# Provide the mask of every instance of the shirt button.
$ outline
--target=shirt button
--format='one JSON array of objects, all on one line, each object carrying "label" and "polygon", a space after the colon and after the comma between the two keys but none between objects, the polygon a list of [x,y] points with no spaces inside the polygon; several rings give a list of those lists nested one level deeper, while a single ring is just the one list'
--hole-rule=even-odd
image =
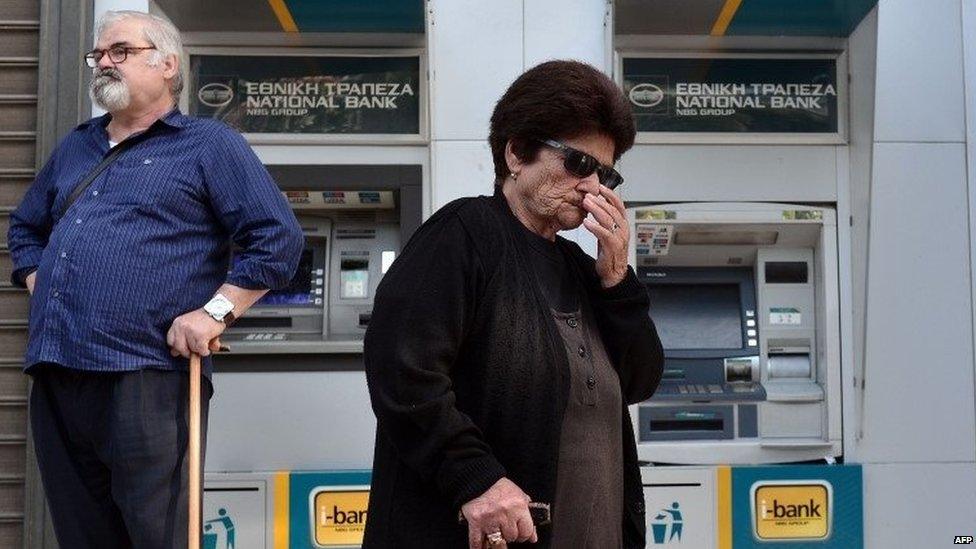
[{"label": "shirt button", "polygon": [[586,350],[584,346],[582,345],[581,344],[578,348],[578,353],[580,357],[585,357],[586,355]]},{"label": "shirt button", "polygon": [[99,191],[95,190],[91,192],[93,196],[97,196],[99,195]]},{"label": "shirt button", "polygon": [[595,378],[593,376],[589,376],[586,381],[586,384],[589,389],[592,390],[595,388],[596,382]]},{"label": "shirt button", "polygon": [[67,253],[63,251],[60,253],[60,257],[62,258],[66,258],[67,257]]},{"label": "shirt button", "polygon": [[60,293],[59,291],[55,290],[53,291],[52,292],[52,296],[56,298],[59,297]]},{"label": "shirt button", "polygon": [[571,317],[567,319],[567,324],[572,328],[577,328],[578,324],[578,322],[575,318]]},{"label": "shirt button", "polygon": [[82,223],[82,219],[78,218],[75,221],[76,224],[80,224]]}]

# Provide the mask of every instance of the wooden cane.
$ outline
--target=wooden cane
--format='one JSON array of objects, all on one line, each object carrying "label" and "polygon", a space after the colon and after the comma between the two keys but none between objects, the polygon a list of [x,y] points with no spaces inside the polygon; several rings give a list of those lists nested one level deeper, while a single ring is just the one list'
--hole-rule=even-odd
[{"label": "wooden cane", "polygon": [[201,512],[200,507],[201,480],[200,476],[201,426],[201,360],[199,354],[193,353],[190,358],[189,387],[190,387],[189,406],[189,464],[188,549],[199,549],[201,528],[200,521]]}]

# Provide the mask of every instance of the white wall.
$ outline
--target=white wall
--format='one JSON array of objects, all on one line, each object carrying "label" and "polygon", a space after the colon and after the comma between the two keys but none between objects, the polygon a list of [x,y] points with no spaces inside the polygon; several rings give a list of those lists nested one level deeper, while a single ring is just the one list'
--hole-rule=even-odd
[{"label": "white wall", "polygon": [[[863,413],[859,419],[862,434],[847,451],[847,460],[865,464],[865,538],[867,547],[918,546],[934,541],[930,532],[946,532],[976,524],[976,508],[972,501],[976,479],[976,417],[974,388],[971,199],[967,180],[966,105],[963,82],[963,42],[960,0],[909,1],[881,0],[878,11],[877,69],[868,267]],[[938,517],[925,526],[929,536],[919,534],[918,505],[920,493],[930,501],[956,501],[957,496],[970,499],[966,503],[939,506]],[[970,13],[973,8],[971,0],[965,0]]]},{"label": "white wall", "polygon": [[[969,207],[969,218],[971,297],[973,301],[973,317],[976,318],[976,250],[976,0],[965,0],[962,4],[963,37],[965,89],[967,171]],[[973,337],[976,342],[976,325],[974,325]],[[974,395],[973,406],[976,407],[976,395]],[[973,367],[976,369],[976,360]],[[973,377],[976,379],[976,370]]]},{"label": "white wall", "polygon": [[[551,58],[570,58],[587,62],[609,73],[606,51],[607,36],[604,24],[607,3],[603,0],[582,0],[570,3],[559,0],[430,0],[428,16],[428,36],[432,109],[431,140],[431,212],[459,197],[493,193],[494,175],[493,163],[487,141],[490,116],[495,104],[513,80],[526,69]],[[582,228],[564,235],[577,241],[592,254],[596,251],[595,240]]]},{"label": "white wall", "polygon": [[498,0],[490,2],[447,0],[432,0],[429,4],[428,25],[430,84],[432,107],[431,140],[431,183],[432,211],[456,198],[480,194],[491,194],[494,177],[490,152],[487,145],[488,125],[493,106],[510,83],[522,72],[524,54],[523,31],[523,0]]}]

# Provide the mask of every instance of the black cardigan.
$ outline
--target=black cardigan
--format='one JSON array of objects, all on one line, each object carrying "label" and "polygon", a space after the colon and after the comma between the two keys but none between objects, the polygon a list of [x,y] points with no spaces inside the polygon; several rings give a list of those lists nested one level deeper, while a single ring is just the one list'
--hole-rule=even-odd
[{"label": "black cardigan", "polygon": [[[380,284],[365,341],[365,369],[373,408],[378,420],[372,486],[363,548],[467,548],[467,528],[456,521],[460,506],[481,494],[502,477],[508,477],[536,501],[553,502],[561,422],[569,392],[568,362],[564,347],[530,263],[528,243],[499,188],[493,197],[462,198],[443,207],[418,229]],[[663,359],[660,341],[648,313],[650,299],[631,269],[622,283],[610,289],[601,288],[594,260],[573,243],[558,236],[557,241],[569,258],[596,318],[602,339],[619,376],[624,403],[640,402],[650,397],[660,381]],[[625,547],[645,547],[644,503],[632,424],[625,404],[623,410],[625,516],[621,518]],[[539,547],[549,547],[548,529],[541,527]]]}]

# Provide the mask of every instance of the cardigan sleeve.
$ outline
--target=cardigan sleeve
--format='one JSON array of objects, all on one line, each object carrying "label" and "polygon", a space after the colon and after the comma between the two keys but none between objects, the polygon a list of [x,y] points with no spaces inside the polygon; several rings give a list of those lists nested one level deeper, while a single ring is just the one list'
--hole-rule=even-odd
[{"label": "cardigan sleeve", "polygon": [[611,360],[616,364],[624,398],[629,405],[646,400],[651,397],[659,384],[663,373],[663,349],[649,310],[649,299],[646,289],[638,280],[632,268],[628,267],[628,272],[623,281],[611,288],[603,289],[598,283],[593,292],[594,311],[601,334]]},{"label": "cardigan sleeve", "polygon": [[480,288],[483,284],[484,272],[471,239],[457,215],[445,207],[420,228],[384,277],[378,289],[371,321],[365,337],[364,360],[372,406],[382,431],[386,433],[402,460],[426,480],[434,483],[456,508],[481,494],[506,474],[502,465],[496,460],[478,427],[455,406],[455,395],[450,376],[466,331],[470,325]]},{"label": "cardigan sleeve", "polygon": [[646,400],[653,395],[661,380],[664,360],[662,344],[651,316],[650,301],[646,288],[638,280],[633,268],[629,267],[624,280],[610,288],[603,288],[595,269],[595,260],[573,244],[571,251],[584,276],[597,324],[609,357],[616,367],[622,390],[622,396],[627,403],[632,404]]}]

